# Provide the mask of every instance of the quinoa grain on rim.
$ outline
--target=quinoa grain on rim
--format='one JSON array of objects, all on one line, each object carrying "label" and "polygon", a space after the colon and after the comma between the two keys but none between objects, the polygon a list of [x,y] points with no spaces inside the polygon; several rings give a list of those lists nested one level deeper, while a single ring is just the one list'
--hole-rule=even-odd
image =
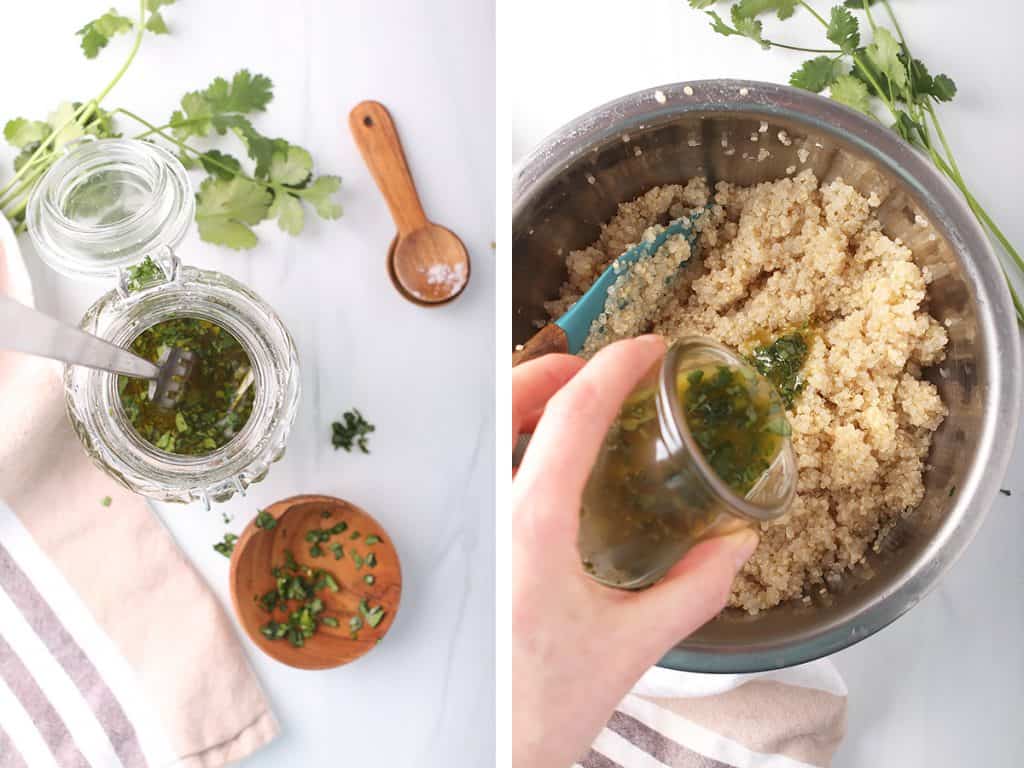
[{"label": "quinoa grain on rim", "polygon": [[[809,169],[795,176],[744,188],[719,182],[699,235],[697,254],[678,277],[666,306],[632,302],[607,314],[608,331],[588,344],[587,353],[620,336],[615,329],[637,332],[651,329],[670,338],[693,334],[707,335],[743,352],[796,328],[809,327],[809,354],[803,370],[806,386],[788,413],[799,470],[798,490],[790,511],[778,520],[761,524],[761,544],[733,585],[730,604],[754,614],[790,599],[805,598],[865,558],[880,533],[924,497],[923,474],[932,436],[947,413],[934,385],[922,379],[922,369],[942,361],[947,338],[945,328],[926,312],[925,276],[906,247],[884,235],[872,211],[879,200],[865,197],[839,179],[821,186]],[[620,207],[593,244],[567,255],[568,278],[558,299],[545,306],[554,318],[565,312],[613,259],[642,237],[645,230],[705,204],[709,193],[705,180],[692,178],[687,184],[658,186]],[[645,279],[669,278],[670,263],[661,263],[662,274]]]}]

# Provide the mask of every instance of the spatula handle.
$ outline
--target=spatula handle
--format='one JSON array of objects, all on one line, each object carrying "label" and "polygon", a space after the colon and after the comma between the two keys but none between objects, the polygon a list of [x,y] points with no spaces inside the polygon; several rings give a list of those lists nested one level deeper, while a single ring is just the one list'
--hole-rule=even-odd
[{"label": "spatula handle", "polygon": [[350,129],[363,158],[388,205],[392,216],[400,235],[404,236],[426,225],[427,219],[418,196],[395,125],[388,110],[377,101],[363,101],[351,111],[349,118]]},{"label": "spatula handle", "polygon": [[126,350],[72,326],[63,323],[37,310],[18,303],[7,297],[0,297],[0,348],[7,349],[140,378],[156,379],[161,370],[154,364]]},{"label": "spatula handle", "polygon": [[564,330],[554,323],[550,323],[541,329],[523,344],[521,349],[514,351],[512,357],[512,367],[550,353],[568,353],[568,339]]}]

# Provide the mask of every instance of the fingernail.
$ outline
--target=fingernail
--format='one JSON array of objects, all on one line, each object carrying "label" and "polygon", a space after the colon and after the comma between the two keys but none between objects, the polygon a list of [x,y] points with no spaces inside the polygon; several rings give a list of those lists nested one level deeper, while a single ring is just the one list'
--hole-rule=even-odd
[{"label": "fingernail", "polygon": [[655,344],[662,348],[667,347],[667,342],[661,335],[655,334],[646,334],[635,338],[636,341],[640,341],[646,344]]},{"label": "fingernail", "polygon": [[729,535],[725,540],[728,544],[733,560],[735,569],[739,571],[754,552],[759,542],[759,537],[752,529],[745,529]]}]

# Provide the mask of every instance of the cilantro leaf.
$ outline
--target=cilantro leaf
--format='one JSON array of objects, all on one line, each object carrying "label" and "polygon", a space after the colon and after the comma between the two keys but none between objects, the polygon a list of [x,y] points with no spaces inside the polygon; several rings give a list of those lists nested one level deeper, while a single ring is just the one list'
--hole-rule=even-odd
[{"label": "cilantro leaf", "polygon": [[146,0],[146,9],[150,14],[146,21],[145,29],[154,34],[168,34],[169,32],[166,22],[159,10],[162,6],[168,6],[174,4],[175,0]]},{"label": "cilantro leaf", "polygon": [[889,81],[900,93],[904,92],[908,83],[906,67],[900,57],[901,46],[887,29],[880,27],[875,29],[873,42],[865,50],[866,57]]},{"label": "cilantro leaf", "polygon": [[288,143],[282,139],[269,139],[258,132],[247,118],[241,115],[214,116],[212,122],[218,133],[222,135],[230,128],[242,141],[250,158],[255,161],[255,176],[266,179],[275,151],[287,151]]},{"label": "cilantro leaf", "polygon": [[955,83],[951,78],[944,74],[940,74],[934,77],[932,87],[929,93],[939,101],[944,102],[951,101],[955,96],[957,92],[957,87]]},{"label": "cilantro leaf", "polygon": [[714,31],[724,36],[731,36],[739,33],[735,30],[726,23],[716,11],[706,11],[707,15],[712,19],[711,26]]},{"label": "cilantro leaf", "polygon": [[304,227],[304,210],[298,198],[291,194],[282,191],[275,194],[273,202],[268,213],[269,218],[276,219],[281,230],[293,235],[299,235]]},{"label": "cilantro leaf", "polygon": [[831,98],[836,101],[866,114],[872,115],[870,94],[866,85],[860,80],[848,74],[843,74],[836,78],[830,89]]},{"label": "cilantro leaf", "polygon": [[330,197],[339,190],[341,183],[341,177],[326,175],[317,177],[313,182],[306,187],[298,190],[294,193],[312,205],[320,217],[326,219],[336,219],[342,215],[342,206]]},{"label": "cilantro leaf", "polygon": [[290,186],[297,186],[303,184],[310,176],[312,169],[312,158],[309,152],[297,145],[289,145],[285,151],[277,150],[272,156],[269,169],[269,177],[274,182]]},{"label": "cilantro leaf", "polygon": [[779,19],[785,20],[793,15],[797,4],[797,0],[742,0],[733,7],[734,14],[747,18],[754,18],[760,14],[771,11],[775,11]]},{"label": "cilantro leaf", "polygon": [[838,59],[834,59],[826,55],[821,55],[806,62],[790,76],[790,84],[796,87],[816,93],[819,93],[834,83],[837,77],[843,74],[843,66]]},{"label": "cilantro leaf", "polygon": [[236,118],[254,112],[264,111],[273,96],[271,80],[263,75],[253,75],[246,69],[237,72],[229,83],[225,78],[217,77],[204,90],[187,92],[180,101],[181,109],[172,113],[170,123],[176,139],[185,140],[192,136],[207,137],[215,127],[222,136],[229,128],[241,130],[240,135],[256,131],[246,119],[244,126]]},{"label": "cilantro leaf", "polygon": [[145,26],[146,30],[155,34],[168,34],[169,30],[164,19],[160,13],[153,11],[150,15],[146,22]]},{"label": "cilantro leaf", "polygon": [[7,122],[4,128],[4,137],[9,145],[17,149],[22,149],[29,145],[43,141],[50,133],[52,129],[48,123],[40,121],[31,121],[24,118],[15,118]]},{"label": "cilantro leaf", "polygon": [[226,180],[210,176],[204,180],[197,195],[196,216],[200,237],[205,241],[226,246],[235,249],[245,249],[254,247],[258,240],[251,227],[266,217],[272,201],[271,193],[260,184],[239,176]]},{"label": "cilantro leaf", "polygon": [[716,0],[688,0],[690,7],[698,10],[702,10],[709,7],[713,5]]},{"label": "cilantro leaf", "polygon": [[859,24],[856,18],[845,8],[841,6],[834,6],[832,10],[826,33],[827,39],[835,44],[845,53],[853,53],[860,44]]},{"label": "cilantro leaf", "polygon": [[241,171],[241,164],[239,160],[231,155],[222,152],[216,149],[212,149],[199,155],[199,161],[203,168],[209,173],[219,178],[227,180],[231,179]]},{"label": "cilantro leaf", "polygon": [[881,1],[879,0],[846,0],[843,4],[846,8],[857,10],[862,10],[866,4],[869,8],[870,7]]},{"label": "cilantro leaf", "polygon": [[83,128],[78,122],[73,120],[76,110],[76,106],[69,102],[60,103],[56,110],[48,116],[47,121],[54,131],[59,131],[52,145],[54,149],[59,149],[70,142],[83,136],[85,132]]},{"label": "cilantro leaf", "polygon": [[129,32],[134,28],[134,22],[129,18],[119,14],[112,7],[107,13],[87,23],[75,33],[81,37],[80,44],[86,58],[92,59],[96,57],[101,50],[108,45],[110,39],[116,35]]},{"label": "cilantro leaf", "polygon": [[735,33],[748,38],[759,44],[763,49],[770,49],[770,44],[762,38],[763,26],[761,21],[748,16],[743,16],[739,5],[734,5],[731,9],[731,18],[735,29]]}]

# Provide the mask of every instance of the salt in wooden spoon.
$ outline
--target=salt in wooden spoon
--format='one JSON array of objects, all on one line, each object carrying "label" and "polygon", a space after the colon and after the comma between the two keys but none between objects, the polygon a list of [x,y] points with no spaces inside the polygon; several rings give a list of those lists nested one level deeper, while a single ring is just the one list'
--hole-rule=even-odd
[{"label": "salt in wooden spoon", "polygon": [[394,123],[387,109],[376,101],[363,101],[349,113],[350,130],[363,157],[388,205],[398,231],[388,251],[388,270],[394,285],[406,299],[423,306],[434,306],[453,300],[464,290],[470,275],[469,256],[461,240],[450,230],[428,220],[417,194]]}]

